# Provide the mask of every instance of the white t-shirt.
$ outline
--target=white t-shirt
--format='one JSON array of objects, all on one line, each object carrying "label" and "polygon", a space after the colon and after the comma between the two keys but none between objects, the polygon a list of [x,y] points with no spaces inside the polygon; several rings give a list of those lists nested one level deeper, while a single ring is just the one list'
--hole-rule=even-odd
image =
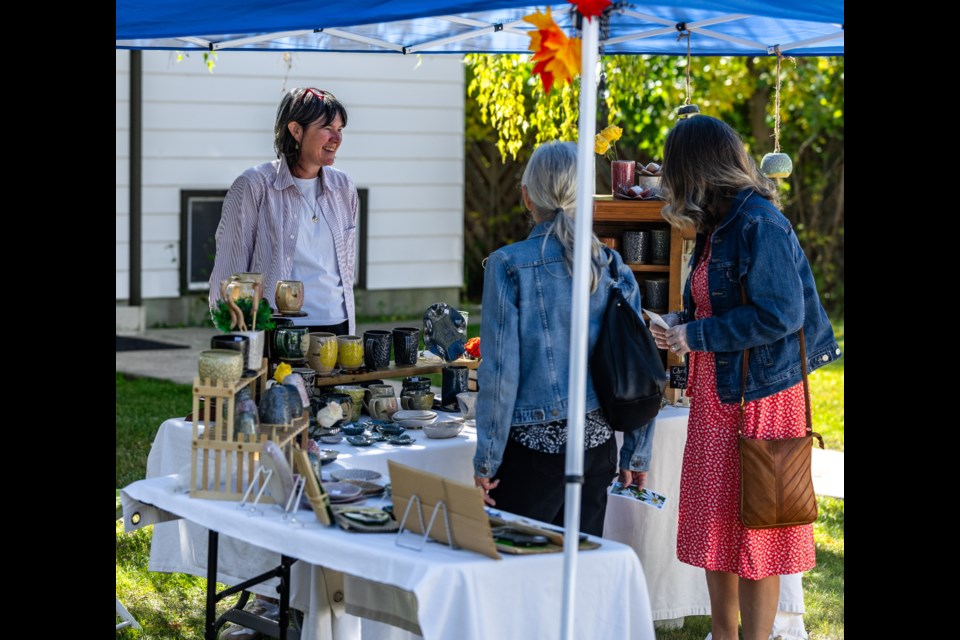
[{"label": "white t-shirt", "polygon": [[[304,286],[304,302],[302,311],[308,314],[305,318],[296,318],[295,323],[299,325],[336,325],[348,320],[341,277],[337,262],[333,235],[317,198],[318,178],[306,179],[293,178],[303,197],[299,230],[291,275],[291,279],[302,281]],[[314,212],[318,217],[317,223],[313,221]]]}]

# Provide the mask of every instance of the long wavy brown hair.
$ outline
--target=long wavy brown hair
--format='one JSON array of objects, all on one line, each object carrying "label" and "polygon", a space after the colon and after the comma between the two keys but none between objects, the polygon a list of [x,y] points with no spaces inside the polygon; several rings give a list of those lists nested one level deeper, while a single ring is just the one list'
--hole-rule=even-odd
[{"label": "long wavy brown hair", "polygon": [[666,203],[662,210],[663,217],[676,227],[693,225],[698,232],[707,233],[720,222],[728,207],[730,199],[744,189],[752,189],[779,208],[779,197],[775,183],[761,174],[754,161],[747,153],[743,141],[734,129],[718,119],[699,114],[676,123],[667,137],[664,148],[664,161],[661,171],[661,180]]}]

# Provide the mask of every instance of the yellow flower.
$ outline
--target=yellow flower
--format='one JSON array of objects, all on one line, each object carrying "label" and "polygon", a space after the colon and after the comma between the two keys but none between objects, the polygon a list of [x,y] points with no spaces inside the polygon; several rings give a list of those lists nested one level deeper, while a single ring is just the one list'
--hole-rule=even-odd
[{"label": "yellow flower", "polygon": [[597,134],[595,140],[595,153],[602,155],[606,154],[610,147],[610,141],[604,137],[600,134]]},{"label": "yellow flower", "polygon": [[621,137],[622,133],[622,129],[615,125],[610,125],[600,132],[598,135],[601,136],[609,142],[614,142],[618,141]]},{"label": "yellow flower", "polygon": [[292,368],[290,364],[286,363],[280,363],[277,367],[274,373],[273,377],[278,383],[282,383],[284,378],[288,375],[292,373]]}]

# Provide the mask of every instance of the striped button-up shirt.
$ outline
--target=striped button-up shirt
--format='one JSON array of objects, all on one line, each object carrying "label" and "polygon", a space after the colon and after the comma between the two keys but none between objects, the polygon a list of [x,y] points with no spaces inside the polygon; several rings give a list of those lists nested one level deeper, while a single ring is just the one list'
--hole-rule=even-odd
[{"label": "striped button-up shirt", "polygon": [[[258,272],[264,274],[264,296],[275,309],[274,293],[277,280],[290,279],[300,226],[302,199],[285,162],[276,160],[249,169],[236,179],[226,196],[216,236],[216,256],[210,279],[210,304],[212,309],[220,297],[220,282],[239,272]],[[318,196],[321,211],[332,232],[344,294],[350,332],[355,333],[355,306],[353,293],[358,195],[353,180],[346,174],[330,166],[323,167],[322,189]]]}]

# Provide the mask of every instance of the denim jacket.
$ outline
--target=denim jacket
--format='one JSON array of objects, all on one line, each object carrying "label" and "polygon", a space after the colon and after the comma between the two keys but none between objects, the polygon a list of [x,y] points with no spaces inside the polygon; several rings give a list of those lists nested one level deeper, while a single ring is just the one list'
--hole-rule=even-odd
[{"label": "denim jacket", "polygon": [[[831,325],[821,304],[809,264],[790,223],[774,205],[751,190],[745,190],[737,195],[729,211],[713,232],[708,277],[712,317],[693,321],[695,309],[689,277],[684,288],[682,321],[687,321],[687,342],[691,351],[715,352],[718,397],[725,403],[740,402],[743,348],[750,348],[745,401],[763,398],[801,382],[798,329],[804,328],[808,372],[841,357],[841,353]],[[691,271],[705,248],[706,236],[698,233]],[[745,288],[747,303],[742,303],[741,282]]]},{"label": "denim jacket", "polygon": [[[483,359],[478,372],[479,392],[477,402],[478,443],[474,463],[475,476],[494,477],[500,465],[512,425],[534,424],[567,418],[568,398],[569,350],[571,336],[572,280],[563,261],[562,247],[554,235],[546,236],[552,222],[543,222],[534,227],[527,239],[504,247],[490,255],[486,263],[482,304],[481,340]],[[648,425],[626,434],[621,452],[621,467],[639,471],[647,471],[655,426],[652,420]],[[588,348],[592,350],[596,342],[609,288],[614,282],[605,268],[600,285],[590,298]],[[632,272],[613,251],[624,297],[639,313],[641,296]],[[588,372],[585,411],[591,412],[600,406]]]}]

